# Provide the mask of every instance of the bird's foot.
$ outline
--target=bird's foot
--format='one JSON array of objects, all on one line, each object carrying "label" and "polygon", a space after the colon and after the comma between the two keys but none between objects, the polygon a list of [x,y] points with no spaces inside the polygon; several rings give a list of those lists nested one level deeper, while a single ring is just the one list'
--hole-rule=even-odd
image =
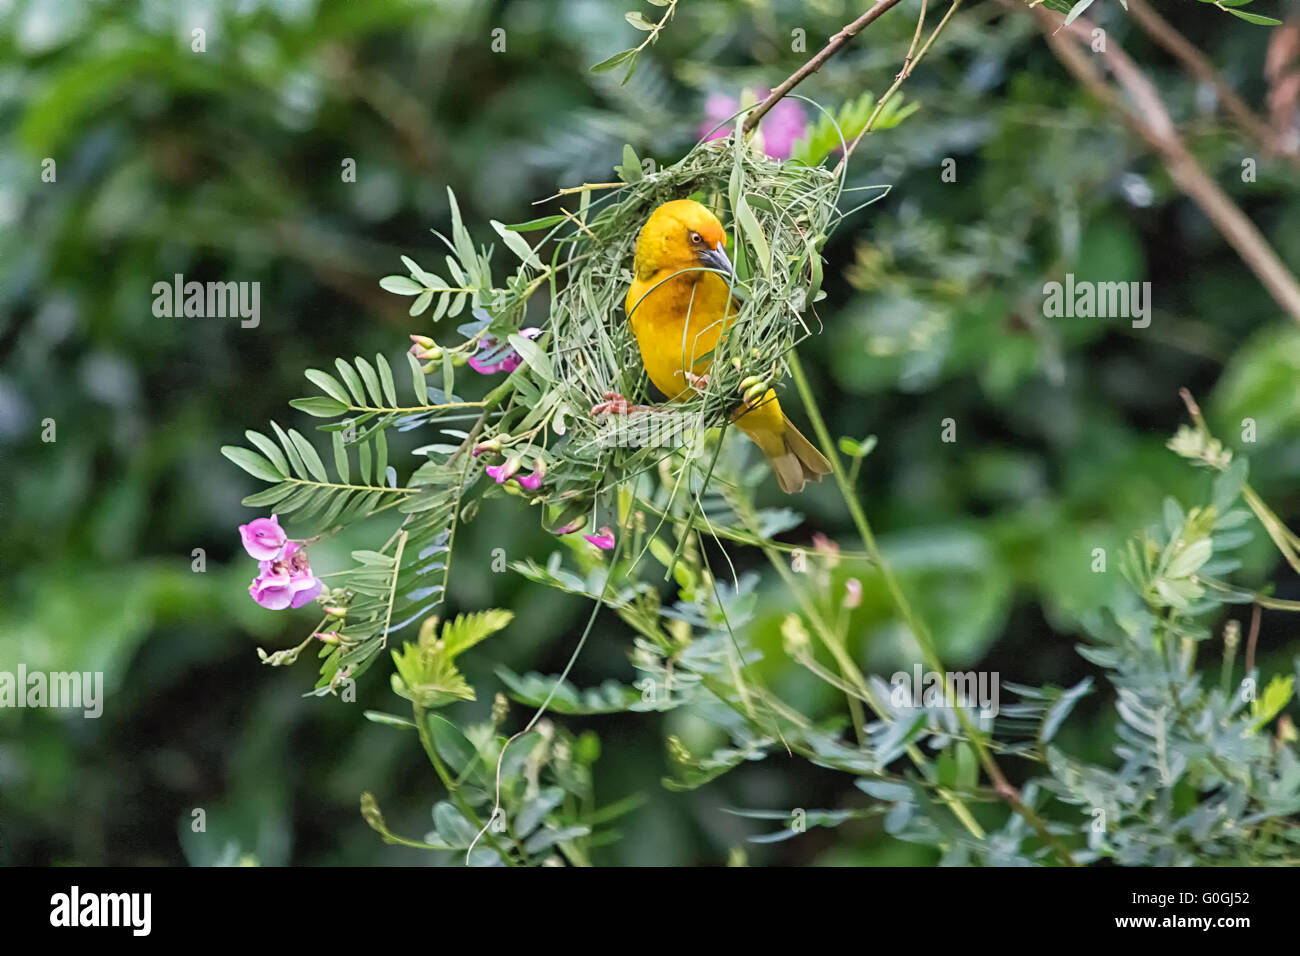
[{"label": "bird's foot", "polygon": [[604,401],[593,406],[590,413],[593,417],[604,414],[628,415],[633,412],[652,410],[650,406],[632,404],[623,396],[619,393],[611,391],[603,394]]},{"label": "bird's foot", "polygon": [[702,393],[707,389],[710,379],[708,373],[698,375],[686,370],[684,376],[688,384],[697,392]]}]

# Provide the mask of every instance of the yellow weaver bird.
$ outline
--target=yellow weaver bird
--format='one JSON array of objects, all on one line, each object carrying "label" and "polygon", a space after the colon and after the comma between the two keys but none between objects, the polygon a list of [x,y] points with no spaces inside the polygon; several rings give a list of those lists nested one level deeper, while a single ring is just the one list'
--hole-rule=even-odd
[{"label": "yellow weaver bird", "polygon": [[[648,376],[656,388],[671,400],[682,401],[706,385],[715,347],[739,310],[721,273],[730,275],[734,270],[725,250],[726,235],[718,219],[706,207],[692,200],[675,200],[657,207],[640,231],[635,250],[635,278],[627,294],[625,306]],[[832,470],[828,461],[786,417],[771,389],[755,402],[738,405],[730,419],[759,447],[786,493],[800,492],[808,480],[818,481]],[[630,406],[621,394],[606,393],[605,402],[592,408],[593,414],[642,410],[645,406]]]}]

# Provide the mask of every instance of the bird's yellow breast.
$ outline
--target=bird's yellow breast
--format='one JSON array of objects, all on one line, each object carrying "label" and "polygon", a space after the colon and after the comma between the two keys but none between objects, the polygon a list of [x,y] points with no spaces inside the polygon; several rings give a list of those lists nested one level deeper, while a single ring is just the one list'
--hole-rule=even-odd
[{"label": "bird's yellow breast", "polygon": [[649,378],[658,389],[671,399],[684,400],[689,394],[689,383],[683,373],[688,370],[697,375],[704,374],[712,364],[712,352],[725,329],[735,318],[727,282],[715,273],[701,272],[682,273],[675,276],[670,271],[660,271],[645,279],[637,278],[630,287],[625,304]]}]

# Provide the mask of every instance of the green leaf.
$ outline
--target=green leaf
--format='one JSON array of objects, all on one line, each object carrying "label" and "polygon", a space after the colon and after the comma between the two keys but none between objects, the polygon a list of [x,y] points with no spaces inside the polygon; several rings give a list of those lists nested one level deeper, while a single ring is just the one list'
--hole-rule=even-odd
[{"label": "green leaf", "polygon": [[375,363],[382,386],[384,396],[390,406],[397,407],[398,401],[395,385],[390,365],[382,354],[376,353],[375,358]]},{"label": "green leaf", "polygon": [[542,268],[542,264],[529,244],[516,232],[512,232],[502,223],[496,220],[490,220],[490,225],[501,237],[506,246],[528,266],[537,269]]},{"label": "green leaf", "polygon": [[349,406],[327,396],[315,396],[313,397],[294,399],[289,402],[291,406],[312,416],[322,418],[328,418],[335,417],[347,411]]},{"label": "green leaf", "polygon": [[277,482],[284,481],[288,476],[282,473],[272,466],[265,458],[250,450],[237,446],[226,445],[221,448],[222,454],[242,469],[251,475],[266,481]]},{"label": "green leaf", "polygon": [[619,52],[597,63],[589,68],[589,71],[595,73],[607,72],[612,70],[635,56],[637,52],[635,49],[628,49]]},{"label": "green leaf", "polygon": [[435,751],[455,771],[458,776],[465,773],[466,768],[479,758],[474,746],[457,726],[439,714],[429,713],[426,718],[430,733],[433,739]]},{"label": "green leaf", "polygon": [[744,237],[753,248],[754,252],[765,275],[771,276],[771,255],[770,248],[756,217],[751,208],[745,196],[741,195],[735,210],[736,218]]},{"label": "green leaf", "polygon": [[263,453],[274,467],[284,475],[289,475],[289,466],[285,457],[274,441],[258,432],[251,430],[246,430],[245,437]]},{"label": "green leaf", "polygon": [[666,568],[671,568],[675,564],[673,550],[668,544],[658,537],[652,537],[649,542],[649,548],[652,555],[656,560]]},{"label": "green leaf", "polygon": [[354,359],[354,365],[358,369],[367,389],[368,396],[375,406],[382,407],[384,402],[377,375],[369,363],[363,358],[357,355]]},{"label": "green leaf", "polygon": [[1040,744],[1048,744],[1077,702],[1091,690],[1092,678],[1086,677],[1073,687],[1065,691],[1061,695],[1048,709],[1043,719],[1038,735]]},{"label": "green leaf", "polygon": [[387,486],[386,474],[388,453],[385,431],[381,430],[375,433],[373,440],[375,456],[374,484]]},{"label": "green leaf", "polygon": [[342,483],[350,483],[350,465],[346,449],[341,432],[337,431],[331,434],[331,439],[336,469]]},{"label": "green leaf", "polygon": [[434,808],[433,815],[436,832],[443,842],[450,846],[460,849],[467,848],[475,839],[478,830],[449,802],[441,800]]},{"label": "green leaf", "polygon": [[642,693],[637,689],[609,680],[596,687],[581,690],[555,676],[546,676],[533,672],[520,676],[504,667],[498,667],[495,672],[506,686],[510,697],[519,702],[535,707],[548,700],[548,709],[556,713],[576,715],[591,715],[617,713],[630,711],[663,709],[642,701]]},{"label": "green leaf", "polygon": [[442,652],[450,659],[508,626],[514,616],[512,611],[500,609],[490,609],[472,613],[458,615],[455,619],[444,623],[441,634]]},{"label": "green leaf", "polygon": [[973,788],[978,781],[978,768],[977,759],[973,748],[967,742],[959,742],[956,747],[956,760],[957,768],[955,781],[957,786],[963,788]]},{"label": "green leaf", "polygon": [[417,729],[416,724],[409,719],[373,710],[363,711],[363,716],[374,723],[409,730]]},{"label": "green leaf", "polygon": [[1202,538],[1188,546],[1175,556],[1168,566],[1166,573],[1169,578],[1175,579],[1188,577],[1202,566],[1210,558],[1212,551],[1212,544],[1210,538]]},{"label": "green leaf", "polygon": [[390,275],[383,277],[380,281],[380,285],[384,290],[401,295],[417,295],[424,291],[422,287],[407,276]]},{"label": "green leaf", "polygon": [[621,180],[630,184],[640,181],[643,177],[641,164],[634,149],[630,144],[624,145],[622,165],[614,167]]},{"label": "green leaf", "polygon": [[545,828],[534,833],[524,844],[525,852],[533,854],[556,844],[590,834],[590,827],[578,825],[556,830]]},{"label": "green leaf", "polygon": [[1064,22],[1066,26],[1071,24],[1091,6],[1094,0],[1079,0],[1071,9]]},{"label": "green leaf", "polygon": [[365,394],[360,380],[352,366],[341,358],[335,359],[335,365],[354,400],[357,405],[366,406]]},{"label": "green leaf", "polygon": [[359,473],[363,482],[368,482],[372,457],[370,442],[362,442],[357,445],[358,453],[358,465]]},{"label": "green leaf", "polygon": [[1261,729],[1287,706],[1293,695],[1295,679],[1292,675],[1275,675],[1270,681],[1263,693],[1251,703],[1252,724],[1247,732],[1248,736],[1258,733]]},{"label": "green leaf", "polygon": [[[476,272],[477,260],[472,239],[464,226],[458,204],[452,189],[447,186],[447,193],[452,222],[452,239],[459,265],[469,273],[458,284],[468,287],[478,285]],[[449,314],[456,315],[455,306]],[[455,264],[449,263],[455,272]]]},{"label": "green leaf", "polygon": [[408,312],[408,316],[415,317],[421,315],[427,310],[433,298],[433,290],[425,290],[418,295],[414,300]]},{"label": "green leaf", "polygon": [[511,829],[516,837],[525,838],[532,834],[542,822],[543,818],[561,804],[565,795],[564,790],[559,787],[549,787],[541,790],[533,797],[527,801],[516,816]]},{"label": "green leaf", "polygon": [[414,279],[427,288],[437,288],[440,281],[437,276],[427,272],[409,257],[402,255],[400,258],[402,262],[407,268]]},{"label": "green leaf", "polygon": [[307,369],[304,374],[310,381],[332,398],[345,405],[351,405],[351,400],[347,392],[335,378],[327,373],[316,369]]},{"label": "green leaf", "polygon": [[651,32],[656,29],[656,25],[648,20],[638,11],[630,11],[625,13],[625,20],[635,28],[644,32]]},{"label": "green leaf", "polygon": [[1280,25],[1282,21],[1267,16],[1251,13],[1225,6],[1221,8],[1232,15],[1253,24],[1260,25],[1273,26]]},{"label": "green leaf", "polygon": [[291,467],[291,472],[295,475],[304,475],[307,471],[305,464],[295,444],[279,425],[275,421],[271,421],[271,426],[285,451]]},{"label": "green leaf", "polygon": [[428,398],[426,378],[419,362],[411,353],[407,351],[406,356],[412,377],[412,389],[418,405],[428,404]]},{"label": "green leaf", "polygon": [[[544,352],[535,342],[516,333],[511,333],[507,339],[519,354],[525,363],[531,367],[537,374],[548,382],[553,381],[555,377],[552,365]],[[450,386],[446,387],[450,392]]]},{"label": "green leaf", "polygon": [[1238,457],[1222,472],[1215,479],[1212,492],[1212,504],[1219,516],[1225,514],[1240,495],[1248,476],[1249,466],[1248,458]]},{"label": "green leaf", "polygon": [[369,550],[355,550],[350,553],[354,560],[363,565],[385,569],[391,569],[395,562],[392,556]]},{"label": "green leaf", "polygon": [[297,431],[291,429],[288,434],[299,453],[306,468],[316,480],[322,483],[328,483],[329,479],[323,463],[313,446]]},{"label": "green leaf", "polygon": [[447,395],[451,395],[454,390],[455,367],[452,361],[450,352],[444,351],[442,355],[441,367],[442,379],[441,385],[443,392]]},{"label": "green leaf", "polygon": [[566,221],[566,217],[562,215],[552,215],[531,220],[522,223],[505,225],[504,228],[513,232],[527,232],[550,228]]},{"label": "green leaf", "polygon": [[285,481],[262,491],[245,497],[241,500],[241,504],[247,507],[258,508],[275,504],[299,489],[299,485],[291,481]]},{"label": "green leaf", "polygon": [[[872,434],[859,441],[846,436],[839,439],[841,451],[853,458],[864,458],[870,454],[876,446],[878,441],[877,436]],[[848,447],[852,447],[855,451],[849,451]]]}]

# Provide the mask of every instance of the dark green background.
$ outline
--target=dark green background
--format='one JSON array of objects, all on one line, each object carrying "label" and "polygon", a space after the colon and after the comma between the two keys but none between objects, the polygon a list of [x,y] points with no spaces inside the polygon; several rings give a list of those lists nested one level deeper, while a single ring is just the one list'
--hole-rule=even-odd
[{"label": "dark green background", "polygon": [[[208,4],[15,0],[0,18],[0,669],[103,670],[109,688],[103,718],[0,710],[0,864],[143,864],[231,862],[249,854],[264,864],[426,863],[427,855],[381,844],[356,811],[359,792],[374,791],[394,831],[421,836],[440,789],[412,738],[362,720],[362,708],[397,709],[384,660],[362,680],[357,704],[303,697],[315,677],[309,659],[288,671],[262,667],[254,651],[300,641],[309,612],[264,612],[245,592],[253,571],[234,528],[255,515],[238,504],[256,485],[217,452],[270,419],[310,427],[286,401],[310,392],[301,370],[377,350],[398,362],[410,331],[432,331],[377,285],[405,253],[432,261],[452,185],[475,237],[489,243],[488,220],[525,221],[558,186],[611,179],[624,145],[672,163],[695,141],[706,95],[772,86],[810,55],[791,51],[791,30],[805,29],[810,50],[861,11],[839,2],[687,2],[627,85],[586,67],[642,38],[622,18],[629,1],[269,0]],[[985,1],[963,10],[903,91],[923,107],[898,129],[868,137],[853,159],[853,184],[893,183],[889,197],[848,220],[828,245],[824,333],[801,350],[836,434],[879,436],[859,483],[867,511],[951,666],[999,670],[1004,681],[1072,683],[1092,670],[1074,651],[1082,618],[1120,587],[1115,546],[1157,516],[1165,494],[1198,504],[1208,480],[1162,447],[1184,415],[1177,388],[1192,387],[1222,438],[1252,457],[1252,481],[1293,526],[1300,515],[1300,333],[1159,166],[1063,74],[1028,17]],[[674,715],[626,715],[578,722],[602,736],[596,784],[602,803],[641,790],[648,800],[599,858],[611,864],[718,863],[757,826],[719,808],[848,807],[866,799],[842,777],[778,756],[687,795],[663,791],[665,731],[703,748],[716,731]],[[494,664],[553,672],[565,662],[588,607],[490,569],[492,548],[544,558],[552,544],[514,499],[493,502],[457,541],[451,608],[512,607],[517,622],[462,661],[486,709],[495,689]],[[1226,128],[1169,59],[1142,41],[1115,2],[1091,11],[1157,80],[1197,155],[1294,268],[1300,261],[1300,176]],[[906,2],[800,90],[831,108],[891,82],[913,31],[917,4]],[[1253,104],[1264,100],[1261,64],[1269,32],[1189,1],[1162,4]],[[1145,331],[1119,320],[1042,318],[1042,284],[1069,272],[1087,280],[1152,282],[1155,316]],[[933,858],[864,822],[747,852],[754,863],[926,863]],[[151,285],[180,272],[189,279],[260,282],[262,321],[155,318]],[[853,624],[858,659],[886,676],[914,655],[872,580]],[[626,630],[603,618],[573,675],[580,685],[631,677]],[[827,483],[793,502],[808,518],[791,542],[818,530],[856,548],[843,505]],[[1061,739],[1070,749],[1104,760],[1110,721],[1096,698],[1081,706]],[[787,696],[815,713],[839,706],[831,691],[774,657],[767,665]],[[1297,634],[1282,615],[1266,614],[1260,656],[1287,671]],[[1239,579],[1298,592],[1263,542]],[[787,599],[766,587],[759,621],[773,643]],[[363,537],[320,547],[317,568],[337,564]],[[1090,572],[1095,547],[1109,549],[1109,573]],[[1258,422],[1258,444],[1239,443],[1245,417]],[[191,27],[206,27],[207,52],[190,51]],[[207,811],[207,833],[190,833],[192,809]],[[1244,157],[1258,161],[1258,182],[1241,182]],[[957,442],[939,441],[944,418],[957,421]],[[57,161],[57,182],[40,181],[43,158]],[[358,182],[342,182],[341,161],[356,160]],[[956,159],[957,182],[940,180],[943,159]],[[206,572],[191,571],[192,549],[205,549]],[[44,419],[56,421],[57,441],[39,440]],[[490,49],[495,28],[505,29],[506,52]]]}]

